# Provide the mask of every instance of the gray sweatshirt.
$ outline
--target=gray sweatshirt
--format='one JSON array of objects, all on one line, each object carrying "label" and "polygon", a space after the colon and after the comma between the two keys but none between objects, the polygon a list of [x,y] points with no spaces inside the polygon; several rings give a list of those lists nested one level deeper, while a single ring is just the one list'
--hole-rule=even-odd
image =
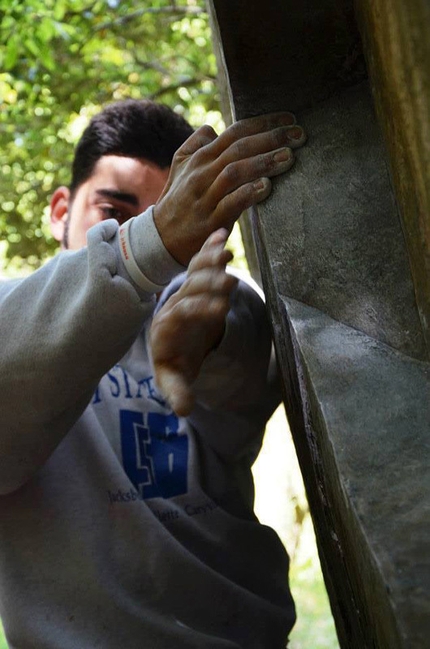
[{"label": "gray sweatshirt", "polygon": [[[116,223],[109,220],[89,230],[87,249],[62,253],[25,280],[5,282],[0,287],[0,394],[2,419],[0,437],[0,611],[10,649],[283,649],[296,615],[288,586],[288,558],[275,532],[259,523],[252,510],[253,488],[250,467],[260,447],[265,422],[275,403],[266,379],[270,353],[270,333],[264,306],[258,295],[243,282],[235,290],[224,337],[218,348],[207,357],[196,385],[197,403],[190,417],[178,419],[155,386],[147,340],[148,330],[156,306],[155,297],[137,290],[120,262]],[[150,212],[133,222],[133,250],[139,240],[139,266],[154,269],[152,280],[165,282],[179,270],[155,235],[141,247]],[[160,305],[181,283],[180,277],[169,284],[161,296]]]}]

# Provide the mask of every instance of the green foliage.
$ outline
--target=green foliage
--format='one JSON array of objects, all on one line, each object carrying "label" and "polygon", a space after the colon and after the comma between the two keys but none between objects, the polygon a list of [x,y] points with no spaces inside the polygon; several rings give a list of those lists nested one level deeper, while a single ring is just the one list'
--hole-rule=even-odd
[{"label": "green foliage", "polygon": [[328,598],[319,564],[315,547],[311,556],[305,563],[293,563],[290,575],[291,590],[296,603],[297,615],[297,621],[290,638],[289,649],[340,649],[333,620],[330,610]]},{"label": "green foliage", "polygon": [[32,0],[0,0],[0,232],[7,259],[24,258],[27,265],[35,267],[56,248],[55,243],[49,234],[47,206],[50,193],[58,184],[68,184],[73,146],[90,117],[105,103],[126,97],[150,97],[170,105],[196,125],[200,124],[207,112],[220,122],[215,78],[216,70],[204,0]]},{"label": "green foliage", "polygon": [[0,620],[0,649],[8,649],[8,647],[4,636],[3,627]]}]

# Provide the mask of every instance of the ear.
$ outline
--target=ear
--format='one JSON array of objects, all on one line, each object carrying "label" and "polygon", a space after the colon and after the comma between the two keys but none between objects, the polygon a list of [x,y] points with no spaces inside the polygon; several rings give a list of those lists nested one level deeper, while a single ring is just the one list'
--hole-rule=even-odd
[{"label": "ear", "polygon": [[70,197],[70,190],[65,186],[61,186],[55,190],[51,198],[50,206],[51,210],[51,232],[56,240],[62,242],[64,237],[65,225],[67,221]]}]

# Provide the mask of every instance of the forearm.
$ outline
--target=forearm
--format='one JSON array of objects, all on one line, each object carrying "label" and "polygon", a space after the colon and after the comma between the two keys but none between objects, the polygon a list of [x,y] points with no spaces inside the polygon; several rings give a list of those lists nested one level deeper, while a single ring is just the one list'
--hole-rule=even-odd
[{"label": "forearm", "polygon": [[0,290],[0,406],[2,421],[0,436],[0,492],[4,493],[18,487],[46,460],[86,407],[100,379],[127,351],[141,329],[145,319],[152,315],[155,302],[154,295],[137,290],[124,271],[118,251],[118,226],[113,222],[106,222],[89,231],[87,248],[75,253],[61,253],[44,267],[21,282],[5,283]]}]

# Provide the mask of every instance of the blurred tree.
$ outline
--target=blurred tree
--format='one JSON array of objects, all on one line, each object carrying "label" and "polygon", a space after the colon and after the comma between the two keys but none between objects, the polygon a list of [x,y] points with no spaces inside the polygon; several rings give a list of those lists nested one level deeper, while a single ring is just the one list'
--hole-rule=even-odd
[{"label": "blurred tree", "polygon": [[208,114],[213,123],[220,122],[216,81],[216,68],[204,0],[17,0],[0,0],[0,231],[7,260],[23,258],[27,266],[37,267],[57,246],[48,232],[46,207],[51,191],[59,184],[68,184],[73,146],[91,116],[106,102],[127,97],[147,97],[166,103],[198,126]]}]

